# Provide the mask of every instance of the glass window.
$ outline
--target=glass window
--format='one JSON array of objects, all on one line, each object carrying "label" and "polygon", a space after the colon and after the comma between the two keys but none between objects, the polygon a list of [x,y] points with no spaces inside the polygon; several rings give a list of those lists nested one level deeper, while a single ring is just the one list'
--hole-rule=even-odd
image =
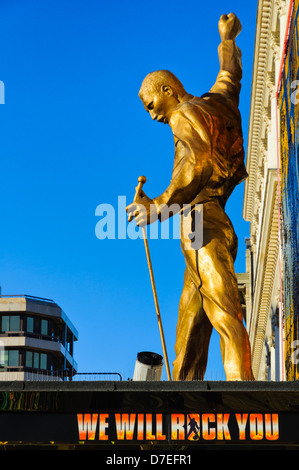
[{"label": "glass window", "polygon": [[2,321],[1,330],[2,332],[13,331],[20,331],[20,316],[16,315],[10,316],[3,315],[5,316],[2,316]]},{"label": "glass window", "polygon": [[9,350],[8,353],[8,366],[13,367],[15,367],[19,365],[19,351],[17,350]]},{"label": "glass window", "polygon": [[42,319],[41,322],[41,334],[44,335],[48,335],[48,320],[46,320]]},{"label": "glass window", "polygon": [[41,353],[40,356],[40,368],[44,370],[48,369],[47,368],[47,354],[43,353]]},{"label": "glass window", "polygon": [[27,326],[26,331],[29,332],[33,333],[34,331],[34,318],[32,317],[27,317]]},{"label": "glass window", "polygon": [[33,363],[33,367],[35,368],[39,368],[39,353],[34,352]]},{"label": "glass window", "polygon": [[26,351],[26,356],[25,363],[26,367],[32,367],[33,361],[33,353],[30,351]]},{"label": "glass window", "polygon": [[20,316],[11,316],[10,319],[10,327],[9,331],[20,331]]},{"label": "glass window", "polygon": [[3,332],[9,331],[9,318],[11,317],[7,316],[2,316],[1,329],[2,333]]},{"label": "glass window", "polygon": [[8,364],[8,350],[5,349],[3,352],[4,353],[3,356],[3,364],[0,365],[7,366]]}]

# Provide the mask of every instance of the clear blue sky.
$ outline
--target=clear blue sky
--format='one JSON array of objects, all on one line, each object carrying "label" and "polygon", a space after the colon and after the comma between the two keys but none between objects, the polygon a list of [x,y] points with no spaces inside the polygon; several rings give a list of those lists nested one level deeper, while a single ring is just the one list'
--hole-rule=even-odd
[{"label": "clear blue sky", "polygon": [[[218,20],[222,13],[236,12],[244,27],[237,40],[243,55],[243,77],[240,103],[246,149],[250,100],[257,1],[242,2],[235,0],[205,2],[196,0],[174,1],[164,4],[160,1],[112,0],[108,2],[92,0],[0,0],[0,79],[5,83],[5,105],[0,106],[1,125],[0,246],[0,282],[3,294],[27,294],[50,298],[58,303],[78,329],[79,339],[74,348],[79,372],[118,371],[126,378],[132,377],[137,353],[146,349],[162,354],[161,344],[144,248],[143,240],[99,240],[95,234],[95,226],[99,219],[95,214],[96,207],[103,202],[117,206],[118,196],[125,196],[128,203],[132,200],[138,176],[144,173],[148,181],[144,189],[150,197],[160,195],[170,182],[173,159],[173,142],[170,128],[150,119],[137,96],[141,83],[147,72],[159,69],[169,69],[178,76],[189,93],[200,95],[212,87],[219,69],[217,49],[219,43]],[[174,359],[174,347],[178,305],[183,283],[184,261],[178,240],[159,240],[150,240],[150,248],[170,364]],[[239,238],[239,253],[236,263],[236,272],[245,271],[245,238],[249,233],[249,226],[242,218],[243,188],[241,184],[232,196],[227,209]],[[224,379],[217,335],[213,335],[207,378],[217,380]],[[165,367],[162,378],[166,378]]]}]

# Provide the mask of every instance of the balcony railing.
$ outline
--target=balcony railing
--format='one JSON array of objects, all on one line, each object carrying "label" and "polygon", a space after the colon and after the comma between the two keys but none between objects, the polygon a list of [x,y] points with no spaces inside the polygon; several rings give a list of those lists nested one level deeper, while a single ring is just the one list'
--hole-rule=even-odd
[{"label": "balcony railing", "polygon": [[121,374],[117,372],[98,372],[74,373],[69,370],[58,370],[52,371],[28,368],[20,366],[9,367],[5,366],[6,367],[0,367],[0,382],[3,381],[9,380],[9,374],[15,372],[20,372],[24,373],[26,377],[25,381],[56,381],[54,380],[62,381],[113,381],[123,381]]}]

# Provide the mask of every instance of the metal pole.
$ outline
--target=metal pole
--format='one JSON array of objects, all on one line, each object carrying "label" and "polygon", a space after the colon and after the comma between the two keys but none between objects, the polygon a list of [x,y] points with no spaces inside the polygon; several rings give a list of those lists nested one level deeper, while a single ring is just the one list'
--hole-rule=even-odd
[{"label": "metal pole", "polygon": [[146,231],[145,227],[142,228],[147,260],[151,281],[156,311],[158,322],[163,351],[166,367],[168,380],[172,381],[171,380],[171,376],[168,359],[165,341],[160,312],[157,295],[153,272],[148,243]]},{"label": "metal pole", "polygon": [[[156,289],[154,278],[153,271],[149,249],[148,241],[147,239],[146,228],[142,227],[143,236],[146,254],[147,260],[150,276],[153,293],[155,306],[160,334],[165,362],[168,380],[171,381],[171,374],[169,365],[167,352],[162,323],[160,311]],[[139,184],[138,184],[133,202],[135,202],[137,198],[141,192],[143,184],[146,182],[146,177],[140,176],[138,179]],[[131,221],[134,215],[129,214],[128,220]]]}]

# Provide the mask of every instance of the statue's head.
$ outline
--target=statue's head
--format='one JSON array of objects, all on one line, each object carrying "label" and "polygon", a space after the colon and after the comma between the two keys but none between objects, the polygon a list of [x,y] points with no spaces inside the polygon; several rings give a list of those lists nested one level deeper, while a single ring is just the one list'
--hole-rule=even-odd
[{"label": "statue's head", "polygon": [[152,72],[145,77],[139,92],[139,96],[145,108],[150,114],[153,120],[157,119],[158,122],[168,123],[174,109],[186,93],[183,86],[174,74],[166,70],[161,70]]}]

